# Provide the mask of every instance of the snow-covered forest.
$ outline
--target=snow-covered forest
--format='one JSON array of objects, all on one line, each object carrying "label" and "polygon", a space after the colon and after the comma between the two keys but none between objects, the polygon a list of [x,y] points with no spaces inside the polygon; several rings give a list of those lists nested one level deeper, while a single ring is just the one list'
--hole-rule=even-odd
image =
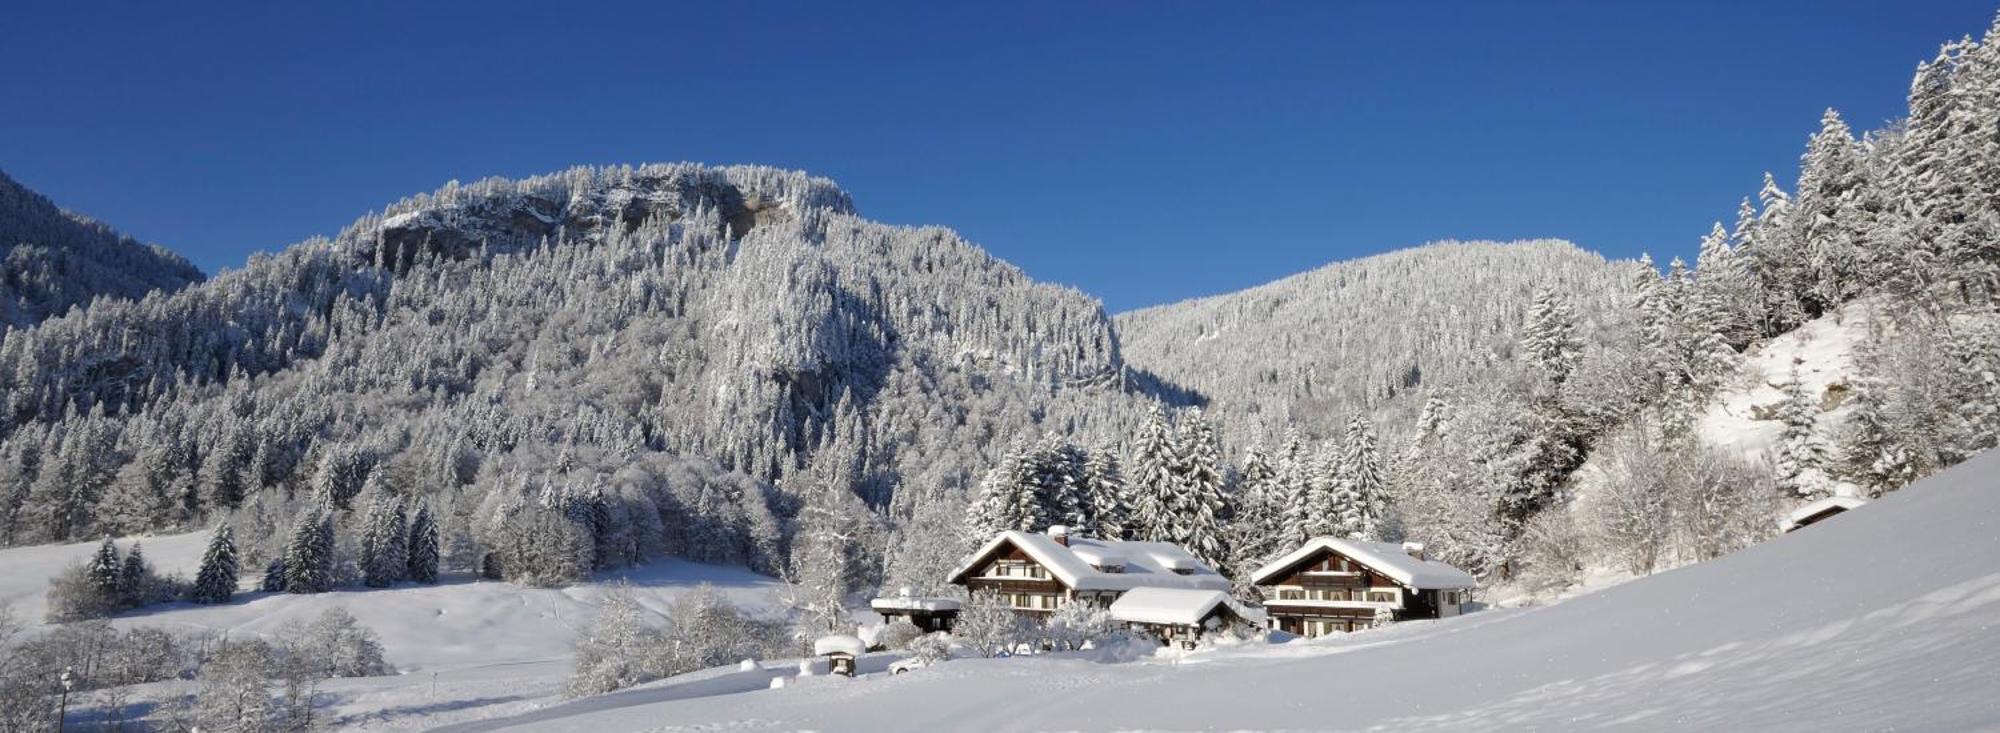
[{"label": "snow-covered forest", "polygon": [[[1565,549],[1622,521],[1576,507],[1585,465],[1666,474],[1708,464],[1760,489],[1743,496],[1674,499],[1660,482],[1639,510],[1673,518],[1677,501],[1720,501],[1745,519],[1687,559],[1757,539],[1750,520],[1787,500],[1841,490],[1879,494],[1993,444],[1995,247],[2000,158],[1990,134],[2000,97],[2000,53],[1991,42],[1951,43],[1916,73],[1907,120],[1859,136],[1829,110],[1789,186],[1772,177],[1699,243],[1693,262],[1609,262],[1564,242],[1442,243],[1325,268],[1258,288],[1109,318],[1087,294],[1036,282],[946,230],[871,224],[830,181],[771,169],[657,165],[451,185],[363,217],[334,238],[304,242],[187,288],[98,303],[8,334],[0,347],[0,541],[23,544],[231,523],[249,569],[269,566],[303,525],[331,523],[330,584],[359,582],[368,515],[433,516],[444,566],[536,584],[566,584],[594,570],[664,555],[732,563],[790,577],[820,572],[790,562],[811,519],[839,538],[840,577],[820,580],[846,591],[933,582],[938,543],[960,550],[986,528],[1069,522],[1098,531],[1179,541],[1218,561],[1249,565],[1329,515],[1355,533],[1429,541],[1448,560],[1497,578],[1529,566],[1600,561]],[[1875,298],[1853,379],[1774,408],[1786,437],[1764,456],[1705,447],[1698,418],[1737,377],[1743,353],[1862,297]],[[1852,400],[1838,432],[1815,418]],[[1042,501],[986,510],[1025,493]]]},{"label": "snow-covered forest", "polygon": [[171,292],[202,279],[202,275],[191,263],[163,247],[141,244],[103,224],[57,208],[55,204],[0,172],[0,330],[25,327],[78,306],[87,306],[97,297],[136,299],[156,290]]},{"label": "snow-covered forest", "polygon": [[[999,531],[1064,525],[1091,536],[1173,542],[1237,578],[1315,534],[1414,542],[1488,583],[1560,590],[1605,567],[1634,575],[1716,558],[1772,536],[1775,513],[1832,494],[1878,497],[1996,446],[2000,417],[2000,24],[1980,39],[1951,42],[1915,71],[1906,118],[1860,133],[1830,109],[1806,139],[1797,176],[1768,174],[1678,257],[1613,262],[1566,242],[1444,242],[1326,267],[1249,290],[1112,316],[1089,294],[1036,281],[946,229],[875,224],[832,181],[770,168],[677,164],[575,169],[540,177],[447,185],[207,280],[180,258],[136,243],[0,178],[0,243],[6,246],[0,337],[0,545],[21,546],[219,527],[194,581],[153,575],[138,548],[103,547],[50,590],[50,618],[87,619],[167,599],[226,602],[239,575],[270,591],[301,594],[432,582],[454,572],[550,588],[661,557],[739,566],[783,579],[795,640],[843,626],[854,594],[900,588],[951,595],[945,576],[967,550]],[[777,626],[739,619],[742,648],[763,649]],[[1803,356],[1837,336],[1845,360],[1833,369]],[[268,667],[292,652],[242,651]],[[702,597],[685,614],[720,614]]]}]

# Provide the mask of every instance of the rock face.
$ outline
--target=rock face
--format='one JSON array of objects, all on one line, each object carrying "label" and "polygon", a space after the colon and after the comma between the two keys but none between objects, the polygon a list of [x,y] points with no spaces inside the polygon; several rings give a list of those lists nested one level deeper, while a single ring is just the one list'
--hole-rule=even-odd
[{"label": "rock face", "polygon": [[0,171],[0,327],[23,328],[102,296],[135,300],[154,290],[174,291],[201,280],[203,275],[189,262],[164,248],[140,243],[105,225],[60,209],[47,198],[24,187]]}]

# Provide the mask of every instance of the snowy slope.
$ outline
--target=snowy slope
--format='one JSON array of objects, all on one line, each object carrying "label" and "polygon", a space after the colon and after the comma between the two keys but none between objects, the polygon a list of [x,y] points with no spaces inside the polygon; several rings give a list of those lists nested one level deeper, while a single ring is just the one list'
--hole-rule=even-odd
[{"label": "snowy slope", "polygon": [[[602,702],[520,719],[516,729],[585,731],[761,728],[842,730],[1229,729],[1453,729],[1615,727],[1623,729],[1963,729],[2000,727],[2000,622],[2000,453],[1990,453],[1846,515],[1715,561],[1672,571],[1553,606],[1479,613],[1439,622],[1414,623],[1326,642],[1239,648],[1179,659],[1113,665],[1058,658],[959,661],[901,676],[869,675],[853,680],[817,678],[781,689],[623,705]],[[489,721],[479,728],[505,730],[507,721]]]},{"label": "snowy slope", "polygon": [[1809,322],[1748,352],[1730,386],[1719,393],[1697,425],[1703,440],[1747,460],[1761,460],[1774,449],[1784,424],[1774,416],[1777,406],[1784,402],[1782,388],[1795,365],[1801,386],[1827,409],[1820,414],[1817,432],[1830,443],[1851,410],[1851,402],[1828,398],[1830,387],[1836,395],[1853,379],[1854,369],[1855,348],[1868,337],[1869,324],[1875,303],[1869,299],[1846,304],[1838,311]]},{"label": "snowy slope", "polygon": [[[642,606],[656,610],[701,583],[711,584],[733,602],[754,612],[773,608],[776,581],[740,568],[706,565],[668,559],[602,575],[593,582],[559,590],[535,589],[458,577],[436,586],[406,586],[376,590],[355,589],[315,595],[245,593],[229,604],[209,607],[183,603],[151,607],[113,620],[118,626],[145,625],[180,631],[270,635],[292,620],[307,620],[332,607],[343,607],[379,635],[386,658],[401,674],[390,677],[331,681],[326,687],[344,727],[421,729],[459,717],[513,713],[558,701],[577,632],[594,616],[607,582],[628,581]],[[0,549],[0,605],[10,606],[36,632],[43,613],[48,578],[93,553],[95,543]],[[206,532],[142,539],[148,558],[160,569],[192,577],[206,541]]]}]

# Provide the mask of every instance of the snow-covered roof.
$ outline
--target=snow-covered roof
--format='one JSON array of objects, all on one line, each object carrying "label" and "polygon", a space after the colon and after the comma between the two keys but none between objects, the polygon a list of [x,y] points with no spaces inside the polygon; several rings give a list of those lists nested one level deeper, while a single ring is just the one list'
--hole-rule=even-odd
[{"label": "snow-covered roof", "polygon": [[911,597],[888,597],[871,599],[870,607],[878,611],[927,611],[958,610],[963,606],[960,600],[948,598]]},{"label": "snow-covered roof", "polygon": [[[1184,588],[1225,591],[1231,587],[1229,581],[1183,548],[1167,542],[1105,540],[1069,535],[1067,547],[1047,535],[1020,531],[1007,531],[999,534],[971,555],[950,576],[952,582],[962,583],[981,561],[1006,544],[1019,548],[1065,585],[1076,590],[1103,590],[1122,591],[1147,587]],[[1122,572],[1105,572],[1092,562],[1122,566]]]},{"label": "snow-covered roof", "polygon": [[857,656],[865,655],[867,647],[864,642],[855,635],[837,634],[819,638],[814,643],[814,656],[823,656],[836,653],[842,653]]},{"label": "snow-covered roof", "polygon": [[1451,589],[1476,587],[1477,581],[1464,571],[1436,560],[1420,560],[1410,554],[1402,544],[1343,539],[1328,536],[1314,537],[1296,550],[1256,570],[1250,580],[1255,584],[1265,584],[1320,551],[1332,551],[1347,557],[1407,587],[1418,589]]},{"label": "snow-covered roof", "polygon": [[1864,499],[1846,496],[1831,496],[1804,504],[1781,518],[1779,524],[1782,531],[1790,531],[1815,518],[1826,514],[1854,509],[1867,503]]},{"label": "snow-covered roof", "polygon": [[1260,625],[1265,618],[1263,612],[1240,604],[1223,591],[1177,588],[1139,587],[1124,593],[1108,607],[1107,613],[1113,619],[1130,623],[1165,624],[1188,626],[1197,625],[1219,606],[1226,606],[1239,617]]}]

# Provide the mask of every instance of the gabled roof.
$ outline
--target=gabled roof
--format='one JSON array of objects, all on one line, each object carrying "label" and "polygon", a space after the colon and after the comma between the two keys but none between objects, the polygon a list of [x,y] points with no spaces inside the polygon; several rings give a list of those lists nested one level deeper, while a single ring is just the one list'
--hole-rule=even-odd
[{"label": "gabled roof", "polygon": [[1320,551],[1332,551],[1347,557],[1404,586],[1416,589],[1452,589],[1477,587],[1476,580],[1462,570],[1436,560],[1419,560],[1408,553],[1402,544],[1343,539],[1327,536],[1311,538],[1302,547],[1256,570],[1251,577],[1252,584],[1267,584]]},{"label": "gabled roof", "polygon": [[[1103,540],[1071,535],[1067,547],[1047,535],[1020,531],[1008,531],[999,534],[967,558],[950,576],[950,582],[963,584],[971,572],[1005,545],[1016,547],[1033,559],[1064,585],[1076,590],[1102,590],[1123,591],[1145,587],[1186,588],[1212,590],[1228,590],[1230,582],[1183,548],[1167,542]],[[1103,572],[1093,562],[1122,565],[1122,572]],[[1187,569],[1187,574],[1176,573],[1175,569]]]},{"label": "gabled roof", "polygon": [[1832,496],[1810,502],[1795,509],[1780,519],[1779,524],[1782,531],[1789,531],[1807,522],[1827,515],[1857,508],[1867,503],[1864,499],[1845,496]]},{"label": "gabled roof", "polygon": [[1141,587],[1125,592],[1106,609],[1112,619],[1132,623],[1159,624],[1190,626],[1197,625],[1219,606],[1226,606],[1238,617],[1260,626],[1265,620],[1264,612],[1242,605],[1223,591],[1173,588]]}]

